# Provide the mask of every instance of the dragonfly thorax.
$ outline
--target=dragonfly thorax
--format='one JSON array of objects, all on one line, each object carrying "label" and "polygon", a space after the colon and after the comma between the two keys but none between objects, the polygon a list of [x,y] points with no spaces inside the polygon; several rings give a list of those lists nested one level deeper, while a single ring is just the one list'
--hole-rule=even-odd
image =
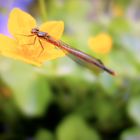
[{"label": "dragonfly thorax", "polygon": [[46,36],[46,32],[42,32],[40,30],[37,34],[38,37],[45,37]]},{"label": "dragonfly thorax", "polygon": [[46,32],[42,32],[37,28],[32,28],[31,33],[38,36],[39,37],[44,37],[48,34]]}]

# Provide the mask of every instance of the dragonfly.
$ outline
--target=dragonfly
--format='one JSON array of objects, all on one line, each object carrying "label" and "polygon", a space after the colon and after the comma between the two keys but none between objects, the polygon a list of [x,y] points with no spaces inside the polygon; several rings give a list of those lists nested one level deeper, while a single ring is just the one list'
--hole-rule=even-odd
[{"label": "dragonfly", "polygon": [[117,74],[112,70],[106,67],[101,60],[87,54],[77,49],[71,47],[67,44],[60,40],[57,40],[50,35],[46,32],[43,32],[38,29],[40,28],[32,28],[31,31],[31,35],[28,36],[35,36],[34,40],[34,44],[36,40],[38,37],[38,40],[42,49],[43,52],[44,48],[44,47],[41,42],[41,39],[45,40],[49,43],[55,46],[61,50],[67,53],[65,54],[69,57],[83,66],[87,67],[88,69],[95,70],[95,68],[99,68],[101,70],[105,71],[110,74],[114,76]]}]

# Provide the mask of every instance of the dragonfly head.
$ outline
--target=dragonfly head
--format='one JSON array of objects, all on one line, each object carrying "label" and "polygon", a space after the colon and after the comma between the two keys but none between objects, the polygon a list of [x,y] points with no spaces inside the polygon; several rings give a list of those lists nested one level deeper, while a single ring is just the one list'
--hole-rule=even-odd
[{"label": "dragonfly head", "polygon": [[39,32],[39,29],[37,28],[32,28],[31,33],[35,35]]}]

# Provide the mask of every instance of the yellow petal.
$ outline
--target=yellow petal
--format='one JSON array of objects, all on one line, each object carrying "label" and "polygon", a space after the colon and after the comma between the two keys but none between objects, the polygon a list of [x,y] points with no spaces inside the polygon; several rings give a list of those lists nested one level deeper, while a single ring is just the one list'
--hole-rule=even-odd
[{"label": "yellow petal", "polygon": [[34,18],[30,15],[27,13],[23,11],[18,8],[14,8],[11,12],[9,16],[8,23],[8,29],[10,33],[14,36],[21,34],[27,35],[31,33],[30,32],[32,28],[36,27],[36,22]]},{"label": "yellow petal", "polygon": [[[55,59],[55,58],[64,56],[65,54],[64,52],[58,49],[57,49],[52,45],[44,40],[41,40],[40,38],[41,44],[39,41],[39,37],[34,43],[35,37],[27,36],[31,34],[30,32],[32,28],[34,28],[36,25],[34,18],[25,12],[17,8],[14,8],[11,12],[9,17],[8,26],[10,32],[15,38],[16,39],[12,39],[8,37],[1,35],[0,36],[0,53],[5,56],[15,58],[13,59],[18,59],[26,62],[29,63],[39,66],[46,60]],[[40,30],[41,28],[41,31],[47,32],[56,39],[59,39],[61,36],[63,32],[64,28],[64,23],[61,21],[58,22],[54,21],[52,22],[47,22],[41,25]]]},{"label": "yellow petal", "polygon": [[[56,39],[60,39],[61,36],[64,30],[64,25],[63,21],[49,21],[51,22],[46,22],[40,26],[40,30],[46,32],[50,35]],[[54,59],[58,57],[61,57],[65,55],[65,53],[59,49],[56,49],[53,44],[52,46],[49,42],[48,44],[45,40],[43,41],[42,39],[42,43],[44,47],[44,53],[41,57],[42,61],[43,59],[45,60],[49,60]]]},{"label": "yellow petal", "polygon": [[51,60],[56,58],[65,56],[65,53],[62,51],[58,49],[54,49],[56,48],[53,49],[49,51],[44,52],[44,54],[39,57],[41,58],[39,58],[41,62],[48,60]]},{"label": "yellow petal", "polygon": [[0,52],[7,52],[5,51],[10,52],[16,52],[17,48],[17,44],[16,40],[10,38],[4,35],[0,34]]},{"label": "yellow petal", "polygon": [[89,47],[94,51],[92,52],[103,54],[109,53],[112,47],[112,40],[111,36],[106,33],[101,33],[95,37],[90,37],[88,41],[88,43]]},{"label": "yellow petal", "polygon": [[11,57],[15,59],[17,59],[21,58],[20,54],[18,52],[17,46],[18,48],[16,40],[10,38],[1,34],[0,35],[0,54],[4,56]]},{"label": "yellow petal", "polygon": [[56,39],[60,39],[61,36],[64,30],[64,22],[62,21],[49,21],[51,22],[46,22],[40,26],[40,30],[46,32],[50,35],[54,37]]},{"label": "yellow petal", "polygon": [[119,17],[124,15],[124,8],[120,5],[114,4],[112,7],[112,14],[113,12],[114,16],[118,16]]},{"label": "yellow petal", "polygon": [[15,59],[21,60],[27,63],[33,64],[39,66],[41,65],[41,62],[40,61],[36,59],[36,60],[32,58],[31,59],[29,55],[29,57],[25,57],[27,56],[23,54],[25,53],[21,51],[23,50],[20,51],[20,46],[16,46],[18,45],[17,41],[1,34],[0,35],[0,53],[1,55]]}]

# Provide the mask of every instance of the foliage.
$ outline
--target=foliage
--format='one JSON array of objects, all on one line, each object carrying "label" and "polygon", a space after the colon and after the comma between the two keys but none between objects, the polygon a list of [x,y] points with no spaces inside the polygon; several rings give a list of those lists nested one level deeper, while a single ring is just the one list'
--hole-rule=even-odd
[{"label": "foliage", "polygon": [[[82,0],[69,0],[65,1],[57,0],[39,0],[39,3],[32,0],[27,4],[23,6],[21,1],[17,0],[13,2],[19,3],[18,8],[24,9],[29,13],[36,18],[38,23],[48,20],[60,20],[64,21],[65,31],[62,40],[70,45],[102,60],[106,65],[115,70],[118,74],[115,78],[105,73],[101,73],[97,75],[84,68],[79,66],[69,59],[66,56],[58,59],[45,62],[41,67],[36,67],[18,60],[14,60],[3,56],[0,57],[0,107],[1,111],[0,122],[1,127],[0,132],[0,139],[17,139],[54,140],[56,139],[61,140],[74,140],[78,139],[85,140],[91,139],[98,140],[119,140],[130,140],[139,139],[140,129],[140,121],[139,117],[140,111],[140,85],[139,87],[140,79],[139,73],[140,69],[140,59],[139,54],[140,48],[139,36],[138,17],[134,14],[137,9],[137,2],[133,1],[119,0],[115,3],[113,0],[109,1],[105,0],[90,0],[86,1]],[[98,36],[101,33],[109,34],[112,40],[112,45],[109,53],[105,54],[92,51],[88,45],[89,38]],[[113,14],[114,11],[113,8],[115,4],[122,10],[121,14]],[[0,11],[7,18],[10,10],[5,7],[5,12],[3,12],[3,7]],[[129,7],[134,15],[129,16]],[[6,29],[6,23],[1,27]],[[130,7],[133,2],[134,8]],[[5,44],[0,43],[1,47]],[[4,1],[0,3],[2,5]]]}]

